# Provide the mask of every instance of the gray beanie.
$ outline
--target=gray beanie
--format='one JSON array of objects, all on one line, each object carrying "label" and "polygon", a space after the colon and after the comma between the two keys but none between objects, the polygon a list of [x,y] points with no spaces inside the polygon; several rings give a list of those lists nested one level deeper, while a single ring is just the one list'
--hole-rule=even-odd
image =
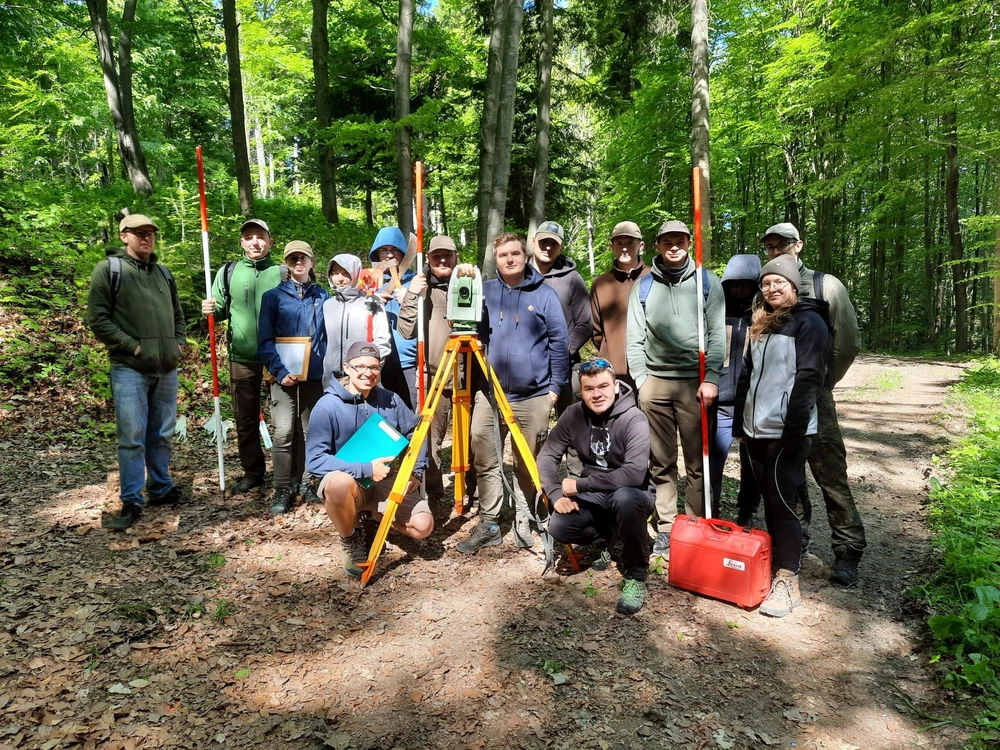
[{"label": "gray beanie", "polygon": [[799,291],[801,284],[801,277],[798,268],[798,262],[794,257],[787,255],[782,255],[766,263],[761,270],[758,279],[759,282],[769,275],[779,275],[786,279]]}]

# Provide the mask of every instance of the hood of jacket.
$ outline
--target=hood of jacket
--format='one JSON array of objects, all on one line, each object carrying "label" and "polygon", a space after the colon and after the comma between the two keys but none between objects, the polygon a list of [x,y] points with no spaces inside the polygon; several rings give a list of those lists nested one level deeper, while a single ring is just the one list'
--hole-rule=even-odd
[{"label": "hood of jacket", "polygon": [[407,251],[407,242],[399,227],[384,227],[380,229],[375,238],[370,249],[369,255],[369,259],[372,263],[378,260],[376,252],[379,248],[388,245],[396,248],[405,254]]},{"label": "hood of jacket", "polygon": [[634,390],[626,383],[619,379],[619,391],[611,408],[602,414],[598,415],[591,411],[584,402],[583,407],[584,413],[588,421],[606,421],[617,417],[624,413],[629,409],[638,405]]},{"label": "hood of jacket", "polygon": [[360,274],[362,267],[362,262],[357,256],[350,254],[344,253],[333,256],[328,265],[328,270],[331,264],[335,263],[348,272],[350,279],[350,287],[357,287]]},{"label": "hood of jacket", "polygon": [[[577,271],[576,262],[562,253],[555,261],[550,269],[542,274],[544,278],[549,279],[563,277]],[[541,273],[535,264],[534,258],[530,266]]]},{"label": "hood of jacket", "polygon": [[159,261],[156,253],[151,253],[147,261],[140,260],[129,254],[125,245],[119,246],[106,246],[105,250],[107,258],[114,257],[118,257],[133,263],[139,268],[143,270],[148,270]]},{"label": "hood of jacket", "polygon": [[612,264],[611,271],[616,280],[622,282],[629,280],[634,280],[639,278],[647,267],[640,256],[638,265],[628,272],[618,267],[616,263]]},{"label": "hood of jacket", "polygon": [[533,266],[530,263],[525,266],[524,278],[514,285],[510,286],[506,284],[498,272],[497,281],[503,286],[508,286],[513,291],[529,291],[537,289],[544,283],[544,278],[540,272]]},{"label": "hood of jacket", "polygon": [[757,283],[761,268],[761,262],[759,256],[752,254],[739,254],[732,257],[728,262],[724,273],[720,281],[725,285],[727,282],[736,281],[749,281]]},{"label": "hood of jacket", "polygon": [[811,310],[820,316],[829,328],[831,324],[829,316],[829,304],[824,301],[810,298],[800,300],[792,307],[792,315]]},{"label": "hood of jacket", "polygon": [[[651,272],[657,280],[663,283],[671,283],[669,274],[661,256],[658,255],[652,259],[651,268]],[[685,262],[686,264],[679,281],[683,281],[694,276],[696,268],[689,255]]]}]

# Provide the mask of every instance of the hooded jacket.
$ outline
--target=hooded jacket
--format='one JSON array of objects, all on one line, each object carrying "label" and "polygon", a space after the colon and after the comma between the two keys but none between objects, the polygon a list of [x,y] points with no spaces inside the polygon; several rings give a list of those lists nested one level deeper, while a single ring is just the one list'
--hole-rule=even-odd
[{"label": "hooded jacket", "polygon": [[[648,374],[664,378],[699,378],[698,308],[703,298],[699,295],[694,263],[688,259],[686,270],[678,282],[670,283],[661,256],[656,256],[651,265],[652,284],[644,308],[639,296],[640,286],[634,286],[629,300],[627,336],[628,371],[640,389]],[[718,385],[725,353],[725,305],[721,285],[713,273],[705,271],[709,284],[709,292],[704,309],[706,345],[706,382]]]},{"label": "hooded jacket", "polygon": [[544,284],[542,275],[530,265],[526,265],[524,279],[511,288],[500,277],[483,282],[484,312],[480,327],[480,337],[487,346],[489,363],[498,376],[502,388],[510,401],[522,401],[548,392],[557,394],[569,378],[569,361],[567,331],[559,299],[554,290]]},{"label": "hooded jacket", "polygon": [[304,289],[302,299],[298,297],[295,281],[288,279],[263,295],[261,305],[258,346],[262,362],[279,383],[290,373],[278,355],[275,341],[276,337],[311,337],[311,350],[308,369],[308,381],[320,381],[323,376],[323,364],[327,346],[327,334],[323,317],[323,306],[329,296],[328,292],[316,283],[308,282]]},{"label": "hooded jacket", "polygon": [[731,257],[721,279],[726,305],[726,352],[719,384],[718,407],[731,415],[737,385],[742,369],[743,357],[746,351],[747,337],[754,294],[741,301],[731,294],[730,283],[742,281],[751,282],[756,290],[761,268],[761,261],[757,255],[742,254]]},{"label": "hooded jacket", "polygon": [[[846,375],[861,347],[860,331],[855,310],[843,283],[833,275],[823,273],[823,301],[828,302],[832,341],[832,353],[830,361],[831,380],[827,386],[830,390]],[[814,281],[815,271],[806,267],[798,260],[798,268],[802,283],[799,292],[800,299],[814,298]]]},{"label": "hooded jacket", "polygon": [[[366,399],[360,394],[351,394],[338,380],[333,380],[326,388],[324,393],[313,409],[311,414],[306,447],[306,468],[313,476],[322,477],[333,471],[342,471],[357,479],[372,479],[372,466],[370,462],[346,462],[336,458],[336,454],[373,413],[377,413],[391,426],[406,437],[411,438],[419,420],[405,405],[397,395],[379,386],[374,387]],[[421,475],[427,466],[426,443],[421,447],[415,466],[415,474]]]},{"label": "hooded jacket", "polygon": [[822,301],[805,298],[792,307],[790,318],[779,331],[762,335],[758,341],[752,341],[744,359],[743,369],[737,389],[732,429],[734,437],[781,440],[782,445],[792,450],[800,448],[804,437],[817,433],[818,420],[816,402],[826,380],[831,346],[831,339],[828,326],[828,304]]},{"label": "hooded jacket", "polygon": [[446,317],[448,290],[450,279],[438,279],[429,268],[424,272],[428,280],[426,296],[422,297],[407,290],[398,313],[398,334],[408,341],[417,338],[417,328],[418,306],[423,305],[424,314],[425,338],[427,349],[427,371],[430,378],[434,377],[444,352],[444,348],[452,332],[452,328]]},{"label": "hooded jacket", "polygon": [[218,270],[213,284],[212,295],[216,301],[215,314],[217,321],[229,320],[227,339],[230,361],[246,364],[256,364],[261,362],[258,352],[258,322],[263,294],[277,286],[282,280],[281,265],[269,256],[254,262],[244,255],[235,263],[227,297],[225,287],[226,265]]},{"label": "hooded jacket", "polygon": [[[149,375],[164,375],[175,369],[180,358],[180,348],[185,342],[185,322],[175,286],[157,264],[157,255],[151,254],[148,262],[141,261],[128,254],[124,246],[106,249],[106,256],[121,258],[121,277],[117,293],[112,301],[109,262],[107,258],[97,263],[92,272],[86,316],[87,323],[97,338],[108,347],[110,361]],[[139,354],[134,354],[136,347],[141,347]]]},{"label": "hooded jacket", "polygon": [[[386,314],[393,341],[392,352],[386,364],[387,369],[408,369],[416,366],[417,344],[415,339],[408,339],[402,335],[398,329],[399,321],[400,302],[393,295],[383,304]],[[411,268],[401,275],[400,282],[404,289],[408,289],[409,283],[415,275],[415,270]],[[391,274],[385,273],[385,284],[380,291],[384,291],[391,281]]]},{"label": "hooded jacket", "polygon": [[560,417],[536,459],[543,489],[552,502],[564,496],[558,465],[569,447],[575,449],[583,465],[582,475],[577,480],[578,492],[613,492],[622,487],[648,488],[649,482],[648,462],[650,445],[649,426],[646,416],[639,410],[633,390],[624,383],[619,383],[620,392],[611,408],[602,415],[595,414],[582,402],[573,403]]},{"label": "hooded jacket", "polygon": [[639,278],[649,273],[650,268],[640,260],[639,266],[627,272],[615,266],[594,279],[591,286],[592,338],[600,356],[611,362],[613,367],[617,373],[628,373],[626,350],[626,334],[629,298],[633,287]]},{"label": "hooded jacket", "polygon": [[[562,253],[557,258],[550,269],[542,274],[546,285],[550,286],[557,294],[568,328],[568,343],[570,356],[573,361],[579,361],[579,351],[590,338],[593,326],[592,314],[590,308],[587,286],[574,261]],[[532,259],[532,266],[541,273],[535,264]]]},{"label": "hooded jacket", "polygon": [[351,254],[340,254],[331,259],[351,274],[351,286],[343,290],[333,289],[323,306],[323,315],[327,337],[327,347],[323,365],[323,377],[324,389],[332,379],[343,376],[343,357],[351,343],[368,339],[368,321],[371,314],[372,328],[371,342],[378,348],[383,363],[391,354],[391,337],[387,317],[381,299],[375,295],[368,295],[357,286],[361,268],[361,260]]}]

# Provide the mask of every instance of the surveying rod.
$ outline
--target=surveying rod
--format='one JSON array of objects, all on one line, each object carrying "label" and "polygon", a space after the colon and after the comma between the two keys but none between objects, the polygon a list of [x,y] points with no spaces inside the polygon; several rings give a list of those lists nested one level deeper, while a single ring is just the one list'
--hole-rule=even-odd
[{"label": "surveying rod", "polygon": [[[424,308],[424,301],[420,300],[417,305],[417,366],[418,402],[416,411],[418,415],[423,408],[426,396],[425,381],[425,371]],[[418,160],[415,164],[415,195],[417,248],[416,261],[416,272],[419,276],[423,272],[423,163]],[[425,292],[425,299],[429,299],[430,291],[428,288]]]}]

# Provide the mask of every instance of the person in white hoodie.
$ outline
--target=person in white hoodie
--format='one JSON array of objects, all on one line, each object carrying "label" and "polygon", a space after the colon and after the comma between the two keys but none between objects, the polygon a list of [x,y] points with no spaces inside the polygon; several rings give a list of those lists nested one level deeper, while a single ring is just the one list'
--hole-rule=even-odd
[{"label": "person in white hoodie", "polygon": [[347,253],[334,256],[327,265],[327,276],[331,289],[331,296],[324,304],[323,312],[328,340],[328,346],[323,365],[323,387],[329,386],[330,380],[344,378],[343,359],[349,345],[356,341],[367,341],[376,345],[383,361],[389,356],[391,349],[391,336],[387,317],[382,300],[376,294],[368,294],[358,286],[362,263],[358,257]]}]

